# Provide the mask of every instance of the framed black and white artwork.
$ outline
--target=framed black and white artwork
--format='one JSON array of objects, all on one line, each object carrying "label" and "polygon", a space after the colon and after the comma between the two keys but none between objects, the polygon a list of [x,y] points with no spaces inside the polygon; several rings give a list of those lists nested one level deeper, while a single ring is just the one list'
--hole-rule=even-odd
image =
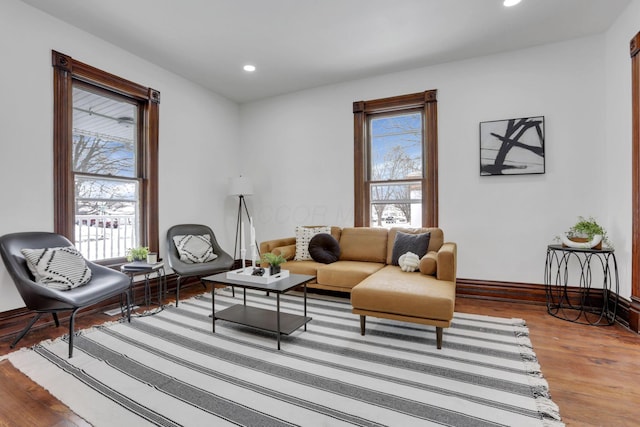
[{"label": "framed black and white artwork", "polygon": [[538,174],[545,174],[545,149],[544,126],[544,116],[480,122],[480,176],[493,175]]}]

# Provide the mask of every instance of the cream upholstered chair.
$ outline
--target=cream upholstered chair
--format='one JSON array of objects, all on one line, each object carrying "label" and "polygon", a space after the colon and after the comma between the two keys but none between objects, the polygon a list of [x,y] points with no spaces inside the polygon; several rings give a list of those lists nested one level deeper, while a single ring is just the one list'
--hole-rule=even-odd
[{"label": "cream upholstered chair", "polygon": [[[178,306],[180,288],[182,284],[182,280],[191,277],[197,277],[199,278],[216,273],[230,270],[234,261],[231,256],[220,247],[211,228],[205,225],[193,224],[181,224],[172,226],[167,232],[167,240],[168,260],[170,268],[177,274],[176,295],[176,306]],[[174,241],[174,236],[195,235],[206,235],[209,234],[213,251],[217,256],[214,260],[207,262],[188,263],[181,260],[179,252]]]}]

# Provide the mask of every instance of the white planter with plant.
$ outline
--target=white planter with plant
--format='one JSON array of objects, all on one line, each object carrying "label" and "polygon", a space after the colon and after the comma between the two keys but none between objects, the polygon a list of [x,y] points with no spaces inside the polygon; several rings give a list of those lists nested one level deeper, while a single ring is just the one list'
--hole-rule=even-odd
[{"label": "white planter with plant", "polygon": [[562,234],[559,239],[564,246],[574,248],[583,248],[590,249],[592,248],[601,249],[603,244],[608,247],[614,246],[609,242],[606,230],[592,217],[586,218],[580,216],[577,223],[572,226],[567,232]]}]

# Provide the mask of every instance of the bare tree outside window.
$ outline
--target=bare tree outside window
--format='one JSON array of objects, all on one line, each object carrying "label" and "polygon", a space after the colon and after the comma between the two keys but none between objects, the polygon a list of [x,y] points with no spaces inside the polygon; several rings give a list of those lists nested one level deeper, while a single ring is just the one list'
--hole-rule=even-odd
[{"label": "bare tree outside window", "polygon": [[[123,142],[115,141],[110,138],[94,137],[81,134],[78,129],[74,129],[73,140],[73,171],[83,173],[107,176],[125,176],[132,177],[134,168],[133,147],[132,141]],[[103,180],[86,180],[75,179],[75,193],[78,200],[86,200],[82,205],[84,214],[105,214],[104,203],[100,203],[95,199],[121,199],[130,197],[125,188]],[[117,210],[117,204],[112,207]]]},{"label": "bare tree outside window", "polygon": [[132,155],[135,152],[132,140],[126,141],[118,141],[118,138],[112,137],[91,136],[83,135],[79,129],[74,129],[73,140],[73,151],[74,171],[88,173],[134,176],[134,159]]}]

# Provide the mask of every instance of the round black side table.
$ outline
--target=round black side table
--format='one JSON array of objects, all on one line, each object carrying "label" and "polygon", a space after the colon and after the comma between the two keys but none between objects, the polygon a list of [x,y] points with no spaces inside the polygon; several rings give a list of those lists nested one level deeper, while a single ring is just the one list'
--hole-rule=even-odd
[{"label": "round black side table", "polygon": [[[586,249],[565,247],[561,245],[548,245],[545,269],[545,287],[548,313],[558,318],[572,322],[593,325],[612,325],[615,321],[618,302],[619,286],[617,263],[613,249],[609,248],[601,249]],[[600,272],[602,277],[602,286],[591,287],[594,276],[596,280],[600,280]]]},{"label": "round black side table", "polygon": [[144,303],[148,309],[152,301],[152,297],[150,287],[150,274],[156,273],[159,281],[158,286],[158,298],[157,302],[159,307],[162,308],[164,297],[167,292],[167,280],[164,268],[164,262],[158,262],[154,264],[149,264],[145,262],[132,262],[121,266],[121,271],[130,276],[130,288],[131,304],[134,304],[135,297],[133,294],[134,277],[138,275],[143,275],[145,280],[144,289]]}]

